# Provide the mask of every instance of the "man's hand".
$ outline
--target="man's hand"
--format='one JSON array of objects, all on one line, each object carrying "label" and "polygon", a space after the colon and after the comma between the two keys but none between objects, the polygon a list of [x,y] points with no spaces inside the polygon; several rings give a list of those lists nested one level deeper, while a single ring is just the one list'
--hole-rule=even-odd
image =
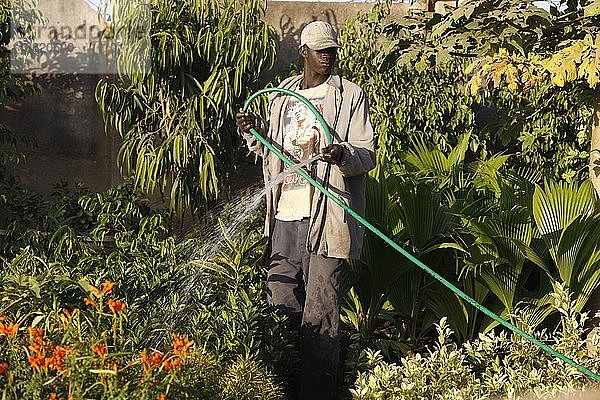
[{"label": "man's hand", "polygon": [[332,164],[336,164],[341,161],[344,152],[344,148],[338,144],[330,144],[321,150],[322,160],[328,163]]},{"label": "man's hand", "polygon": [[247,133],[253,128],[255,128],[255,117],[252,113],[248,113],[244,111],[244,110],[240,108],[236,115],[236,125],[242,132]]}]

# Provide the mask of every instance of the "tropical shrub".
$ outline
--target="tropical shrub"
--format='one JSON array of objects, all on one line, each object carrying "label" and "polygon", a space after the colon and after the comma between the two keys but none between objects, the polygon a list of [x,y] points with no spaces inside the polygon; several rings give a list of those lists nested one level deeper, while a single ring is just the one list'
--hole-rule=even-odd
[{"label": "tropical shrub", "polygon": [[[236,227],[241,231],[222,236],[223,227],[207,217],[207,227],[177,242],[171,235],[171,212],[151,209],[133,190],[132,185],[126,185],[93,196],[84,188],[60,187],[54,199],[38,209],[37,217],[25,222],[13,215],[2,249],[3,255],[0,271],[0,309],[6,325],[17,331],[18,341],[0,342],[12,349],[8,367],[7,379],[12,379],[7,391],[14,398],[48,397],[56,388],[57,396],[90,396],[96,398],[157,398],[161,392],[172,398],[281,398],[280,379],[288,374],[294,362],[293,334],[286,329],[286,319],[266,303],[263,269],[257,261],[261,257],[264,241],[259,231],[261,213],[248,212]],[[68,377],[49,362],[41,371],[33,371],[28,361],[33,345],[25,327],[43,328],[44,337],[39,342],[45,363],[59,346],[63,358],[70,363]],[[180,356],[181,369],[174,370],[170,365],[178,359],[172,346],[184,339],[187,334],[186,343],[197,343],[184,361]],[[28,383],[32,372],[40,372],[39,378]],[[219,209],[216,214],[226,218],[227,212]],[[73,321],[72,326],[65,328],[66,320]]]},{"label": "tropical shrub", "polygon": [[[547,9],[519,0],[479,0],[463,4],[443,15],[413,10],[409,16],[392,22],[386,26],[385,47],[381,47],[382,59],[392,58],[402,65],[413,65],[421,69],[450,62],[457,58],[468,59],[473,61],[464,73],[470,75],[469,90],[473,95],[483,91],[491,106],[496,107],[495,97],[499,88],[513,94],[500,97],[500,103],[510,102],[509,107],[498,111],[506,111],[510,117],[500,123],[498,133],[506,145],[511,137],[518,138],[518,145],[528,157],[538,161],[551,160],[557,163],[547,172],[559,173],[568,179],[590,177],[600,194],[600,181],[598,177],[598,147],[600,128],[597,123],[600,106],[596,90],[600,77],[597,57],[600,11],[594,1],[560,1]],[[583,170],[581,160],[589,159],[587,175]],[[591,136],[591,146],[583,148],[582,143]],[[567,119],[555,111],[562,110],[571,114]],[[545,108],[544,103],[552,103],[552,108]],[[556,152],[561,153],[559,157],[553,158]],[[526,105],[532,99],[536,100],[530,105]]]},{"label": "tropical shrub", "polygon": [[[386,362],[378,351],[366,350],[363,355],[364,370],[360,373],[352,391],[353,399],[360,400],[390,399],[431,399],[436,398],[451,399],[498,398],[503,397],[511,399],[534,398],[551,398],[558,394],[572,393],[579,390],[598,388],[598,384],[573,367],[541,350],[521,337],[503,332],[498,334],[493,331],[461,345],[453,342],[451,330],[444,317],[436,326],[437,340],[427,352],[411,354],[402,358],[397,364]],[[598,359],[586,355],[583,325],[587,316],[574,311],[567,290],[554,296],[554,306],[560,314],[564,330],[550,334],[543,332],[536,332],[537,337],[546,342],[550,341],[565,354],[593,371],[598,369]]]},{"label": "tropical shrub", "polygon": [[[488,10],[505,7],[516,15],[523,12],[518,1],[482,2],[473,6],[471,18],[474,22],[465,29],[463,20],[469,9],[464,7],[445,17],[412,9],[406,17],[396,20],[389,19],[389,4],[379,4],[347,21],[340,37],[344,44],[340,64],[343,74],[363,87],[368,95],[379,144],[378,157],[387,166],[399,164],[401,152],[409,149],[415,140],[437,146],[447,154],[463,134],[470,133],[469,148],[473,154],[469,156],[485,159],[499,152],[513,153],[509,163],[518,168],[531,168],[557,180],[579,181],[587,177],[586,165],[589,159],[589,137],[592,111],[589,105],[589,93],[576,84],[562,88],[540,83],[516,90],[501,78],[509,68],[507,59],[487,67],[486,71],[498,71],[497,77],[490,72],[484,77],[490,86],[487,91],[470,90],[474,74],[465,72],[472,59],[468,57],[495,45],[494,40],[509,44],[522,42],[524,47],[532,42],[510,37],[513,28],[495,15],[486,14]],[[497,40],[494,29],[502,31],[504,36]],[[447,37],[440,37],[442,30],[448,28]],[[537,29],[525,30],[534,36]],[[524,69],[520,73],[525,77],[528,72]],[[530,21],[539,21],[535,15]]]},{"label": "tropical shrub", "polygon": [[[386,25],[390,9],[389,4],[379,4],[367,12],[361,12],[347,20],[339,38],[343,44],[340,54],[339,66],[343,75],[359,85],[367,92],[370,104],[371,117],[378,137],[378,159],[390,164],[398,164],[400,152],[410,147],[412,141],[416,139],[439,146],[445,152],[457,144],[460,135],[475,127],[474,98],[462,89],[468,79],[461,73],[464,63],[459,61],[432,69],[414,68],[397,63],[393,57],[384,57],[383,50],[393,38]],[[478,150],[481,144],[485,154],[486,138],[472,135],[473,150]]]},{"label": "tropical shrub", "polygon": [[[378,179],[369,178],[367,186],[368,204],[365,217],[397,243],[478,302],[514,324],[523,323],[532,328],[542,324],[553,329],[558,314],[549,301],[560,285],[565,285],[572,294],[574,311],[581,311],[599,285],[596,263],[600,235],[596,233],[598,213],[594,191],[589,181],[580,184],[543,180],[539,172],[516,170],[510,167],[508,155],[491,157],[483,161],[466,160],[468,136],[464,136],[447,156],[437,147],[418,144],[402,155],[402,166],[396,170],[385,173],[380,170]],[[492,330],[497,324],[432,277],[400,256],[380,239],[368,232],[361,260],[351,263],[346,283],[351,287],[344,303],[344,320],[357,334],[351,343],[350,372],[356,367],[358,354],[366,345],[380,349],[383,355],[393,360],[412,351],[422,349],[436,320],[444,318],[459,340],[474,339],[478,333]]]},{"label": "tropical shrub", "polygon": [[[571,84],[569,91],[535,79],[526,62],[518,65],[505,61],[494,40],[530,51],[543,27],[522,33],[522,37],[498,15],[488,12],[496,8],[532,17],[526,23],[543,20],[544,10],[523,8],[519,1],[481,1],[444,16],[413,10],[404,18],[390,20],[389,4],[380,4],[348,21],[340,37],[344,43],[340,63],[343,74],[364,87],[370,100],[372,117],[378,137],[378,167],[367,184],[367,220],[481,304],[514,323],[517,311],[527,316],[526,325],[554,327],[558,317],[549,300],[558,284],[567,284],[580,311],[598,285],[594,269],[596,245],[580,245],[575,236],[599,238],[591,227],[597,217],[596,199],[585,182],[591,109],[579,101],[590,94],[579,85]],[[478,332],[491,330],[497,325],[428,275],[400,257],[382,241],[367,232],[362,259],[353,263],[347,278],[348,293],[344,306],[344,320],[353,330],[349,363],[353,372],[361,348],[370,344],[391,360],[423,346],[436,320],[444,317],[456,336],[462,340],[474,339]],[[488,50],[494,54],[467,70],[464,55],[485,56]],[[525,83],[514,79],[515,71],[528,79]],[[465,27],[464,20],[475,21]],[[575,13],[563,16],[569,20]],[[487,83],[486,91],[478,90]]]},{"label": "tropical shrub", "polygon": [[[170,207],[179,213],[188,208],[195,214],[206,205],[207,201],[217,199],[227,180],[227,175],[236,166],[233,162],[240,140],[235,127],[235,113],[257,84],[260,71],[272,65],[275,56],[276,42],[274,31],[261,19],[266,5],[262,0],[240,1],[191,0],[161,1],[144,4],[128,1],[115,1],[115,33],[122,41],[122,54],[119,60],[119,76],[116,81],[104,80],[97,87],[96,97],[108,127],[114,129],[123,139],[119,153],[119,161],[124,174],[132,177],[135,187],[148,193],[157,190],[170,201]],[[137,31],[131,26],[140,26]]]}]

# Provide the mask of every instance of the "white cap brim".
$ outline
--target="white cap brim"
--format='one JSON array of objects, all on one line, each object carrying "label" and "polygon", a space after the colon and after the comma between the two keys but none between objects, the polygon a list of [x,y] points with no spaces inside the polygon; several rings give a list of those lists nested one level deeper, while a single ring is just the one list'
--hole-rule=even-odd
[{"label": "white cap brim", "polygon": [[306,43],[306,46],[313,50],[321,50],[329,48],[341,48],[341,45],[337,42],[333,40],[319,40],[321,41],[310,43]]}]

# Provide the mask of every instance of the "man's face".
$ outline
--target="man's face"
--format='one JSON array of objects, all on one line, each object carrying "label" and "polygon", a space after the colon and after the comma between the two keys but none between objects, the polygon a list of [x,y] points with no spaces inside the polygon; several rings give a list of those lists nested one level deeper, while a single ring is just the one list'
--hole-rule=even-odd
[{"label": "man's face", "polygon": [[306,118],[306,107],[302,104],[297,104],[294,115],[297,121],[300,122],[304,121]]},{"label": "man's face", "polygon": [[337,48],[333,47],[320,50],[313,50],[305,46],[305,68],[320,75],[330,75],[337,59]]}]

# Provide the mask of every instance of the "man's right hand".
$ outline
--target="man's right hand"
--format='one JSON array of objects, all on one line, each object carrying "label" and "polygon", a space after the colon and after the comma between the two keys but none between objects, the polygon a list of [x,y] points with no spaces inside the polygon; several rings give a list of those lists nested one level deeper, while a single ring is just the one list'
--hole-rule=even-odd
[{"label": "man's right hand", "polygon": [[244,110],[240,108],[236,115],[236,125],[242,132],[247,133],[253,128],[255,128],[255,117],[252,113],[248,113],[244,111]]}]

